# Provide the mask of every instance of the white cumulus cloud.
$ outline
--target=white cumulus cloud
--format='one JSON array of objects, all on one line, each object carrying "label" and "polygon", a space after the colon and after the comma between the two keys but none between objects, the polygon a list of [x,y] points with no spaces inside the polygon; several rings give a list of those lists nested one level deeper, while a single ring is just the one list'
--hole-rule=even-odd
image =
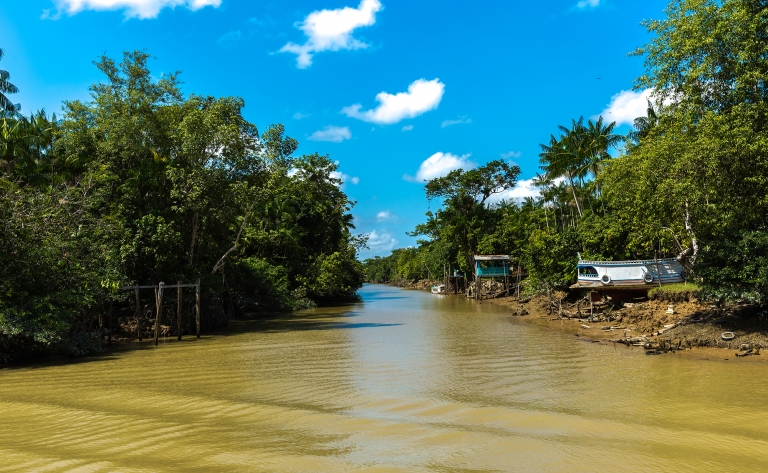
[{"label": "white cumulus cloud", "polygon": [[209,6],[216,8],[221,5],[221,0],[54,0],[59,10],[71,15],[78,13],[85,10],[95,10],[99,11],[108,10],[125,10],[126,17],[130,18],[135,17],[141,19],[147,19],[157,17],[160,11],[165,8],[185,7],[194,11]]},{"label": "white cumulus cloud", "polygon": [[314,141],[323,141],[339,143],[345,140],[351,139],[351,130],[347,127],[327,126],[321,130],[316,131],[307,139]]},{"label": "white cumulus cloud", "polygon": [[[512,201],[519,202],[528,197],[536,198],[540,196],[540,188],[536,187],[533,179],[532,179],[518,181],[515,187],[493,195],[487,200],[487,204],[497,204],[503,201],[511,202]],[[561,177],[553,180],[553,185],[558,186],[566,179]]]},{"label": "white cumulus cloud", "polygon": [[540,194],[540,190],[534,186],[534,182],[532,178],[527,180],[522,180],[518,181],[515,187],[506,190],[500,193],[492,195],[486,202],[489,204],[495,204],[504,201],[519,201],[527,197],[538,197]]},{"label": "white cumulus cloud", "polygon": [[407,175],[403,176],[405,180],[416,182],[428,181],[436,178],[445,176],[450,172],[457,169],[462,169],[466,170],[474,168],[477,164],[469,160],[470,154],[459,156],[449,153],[437,152],[422,162],[417,172],[415,178]]},{"label": "white cumulus cloud", "polygon": [[385,230],[375,230],[368,234],[368,239],[367,246],[371,252],[379,252],[392,250],[398,242],[391,233]]},{"label": "white cumulus cloud", "polygon": [[[347,174],[340,171],[334,171],[329,174],[331,178],[342,180],[342,184],[349,182],[353,184],[353,185],[357,185],[361,180],[357,177],[353,177]],[[337,161],[334,163],[338,166],[339,162]]]},{"label": "white cumulus cloud", "polygon": [[436,109],[439,105],[444,93],[445,85],[438,79],[431,80],[419,79],[410,84],[407,92],[402,92],[395,94],[390,94],[386,92],[381,92],[375,96],[380,105],[372,110],[361,111],[362,105],[356,104],[342,109],[342,113],[350,117],[377,124],[393,124],[407,118],[413,118],[429,111]]},{"label": "white cumulus cloud", "polygon": [[610,122],[614,121],[619,125],[623,124],[632,125],[636,118],[646,116],[648,105],[648,101],[653,93],[653,89],[644,89],[646,90],[636,92],[631,90],[619,92],[612,97],[610,102],[606,109],[601,114],[606,122]]},{"label": "white cumulus cloud", "polygon": [[406,125],[402,127],[402,131],[404,132],[413,130],[414,128],[414,126],[412,125]]},{"label": "white cumulus cloud", "polygon": [[346,7],[341,9],[316,11],[309,14],[297,27],[302,30],[307,37],[307,41],[303,44],[288,43],[280,49],[280,52],[287,52],[297,54],[297,68],[306,68],[312,65],[313,55],[319,52],[326,51],[352,50],[367,48],[368,45],[352,37],[353,31],[358,28],[375,24],[375,14],[381,10],[382,6],[379,0],[362,0],[357,8]]},{"label": "white cumulus cloud", "polygon": [[377,214],[376,218],[378,222],[389,221],[389,220],[396,221],[397,217],[390,212],[389,210],[384,210],[386,211],[382,211]]}]

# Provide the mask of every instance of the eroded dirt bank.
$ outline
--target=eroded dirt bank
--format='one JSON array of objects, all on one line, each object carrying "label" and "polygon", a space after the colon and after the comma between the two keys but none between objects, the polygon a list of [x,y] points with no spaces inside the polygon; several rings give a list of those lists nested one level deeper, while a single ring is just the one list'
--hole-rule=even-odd
[{"label": "eroded dirt bank", "polygon": [[[690,294],[664,294],[652,300],[644,297],[622,302],[605,301],[594,305],[574,294],[556,293],[551,300],[545,295],[530,297],[503,297],[482,300],[483,304],[497,304],[508,308],[512,316],[556,330],[569,332],[585,340],[606,344],[623,344],[634,349],[643,350],[650,355],[670,353],[717,359],[740,359],[754,361],[768,361],[768,315],[758,307],[747,305],[730,305],[720,309],[711,303],[698,300]],[[398,286],[420,290],[429,290],[434,283],[430,281],[416,281]],[[465,297],[450,295],[446,297]]]},{"label": "eroded dirt bank", "polygon": [[547,296],[540,296],[529,299],[509,297],[483,301],[483,303],[499,304],[509,308],[512,315],[559,330],[564,330],[591,341],[614,344],[619,343],[645,350],[649,354],[692,351],[697,356],[731,357],[768,360],[768,322],[764,313],[754,306],[737,305],[718,310],[716,306],[695,299],[678,301],[638,299],[622,303],[605,303],[591,309],[589,304],[564,300],[561,305],[557,300],[551,305]]}]

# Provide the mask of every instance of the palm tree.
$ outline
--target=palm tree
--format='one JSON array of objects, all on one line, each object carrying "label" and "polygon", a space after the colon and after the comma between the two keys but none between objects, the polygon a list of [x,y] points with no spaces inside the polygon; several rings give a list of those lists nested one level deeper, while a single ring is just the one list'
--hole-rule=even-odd
[{"label": "palm tree", "polygon": [[551,135],[549,144],[540,144],[542,151],[540,155],[541,168],[552,178],[565,176],[569,182],[579,217],[583,214],[576,192],[574,178],[582,179],[585,174],[585,162],[587,161],[588,151],[586,146],[588,142],[585,138],[585,128],[583,124],[583,116],[577,120],[572,120],[572,127],[569,129],[560,125],[561,135],[559,139]]},{"label": "palm tree", "polygon": [[[4,70],[0,70],[0,113],[14,113],[18,111],[18,106],[13,104],[7,97],[6,94],[11,94],[18,93],[18,89],[16,86],[9,82],[10,74]],[[4,51],[0,48],[0,61],[4,55]]]},{"label": "palm tree", "polygon": [[[584,165],[584,171],[590,172],[596,179],[602,163],[602,162],[610,158],[609,148],[614,147],[620,143],[622,139],[621,135],[613,133],[616,123],[615,121],[607,125],[603,125],[603,118],[601,115],[596,122],[589,120],[587,125],[583,130],[585,137],[586,159]],[[598,197],[600,192],[597,182],[595,188]]]},{"label": "palm tree", "polygon": [[634,120],[634,130],[629,132],[629,137],[637,146],[641,139],[646,137],[650,132],[659,122],[659,113],[663,111],[662,109],[657,110],[649,99],[647,102],[647,115],[644,117],[639,117]]}]

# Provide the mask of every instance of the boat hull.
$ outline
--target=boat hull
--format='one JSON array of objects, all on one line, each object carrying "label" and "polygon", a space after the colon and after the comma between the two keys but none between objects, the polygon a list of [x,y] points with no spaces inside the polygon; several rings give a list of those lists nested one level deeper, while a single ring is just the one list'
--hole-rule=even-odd
[{"label": "boat hull", "polygon": [[681,263],[674,259],[655,260],[617,261],[613,262],[601,261],[578,261],[578,280],[574,287],[597,289],[604,288],[614,288],[624,290],[647,290],[655,286],[684,282],[688,278]]}]

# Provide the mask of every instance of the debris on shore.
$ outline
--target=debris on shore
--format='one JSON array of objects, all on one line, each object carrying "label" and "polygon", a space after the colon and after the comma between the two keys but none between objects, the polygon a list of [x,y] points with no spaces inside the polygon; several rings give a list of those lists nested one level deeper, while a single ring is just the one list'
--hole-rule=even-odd
[{"label": "debris on shore", "polygon": [[[545,295],[518,300],[514,297],[502,298],[494,302],[510,307],[513,316],[523,309],[535,319],[544,319],[550,323],[560,321],[559,327],[575,327],[581,336],[643,348],[650,352],[667,353],[696,347],[738,349],[737,357],[759,356],[762,349],[768,349],[768,319],[759,308],[745,304],[728,306],[724,308],[691,298],[685,298],[675,294],[669,298],[657,294],[654,299],[642,298],[620,302],[607,301],[591,305],[586,299],[574,300],[574,296],[563,293],[553,293],[552,301]],[[573,325],[561,325],[569,320]]]}]

